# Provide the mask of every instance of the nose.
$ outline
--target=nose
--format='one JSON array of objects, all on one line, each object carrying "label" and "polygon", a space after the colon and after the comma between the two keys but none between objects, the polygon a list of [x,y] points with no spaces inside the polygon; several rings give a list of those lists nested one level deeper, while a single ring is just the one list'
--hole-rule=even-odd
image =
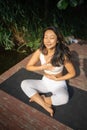
[{"label": "nose", "polygon": [[47,38],[46,41],[49,42],[50,42],[50,38]]}]

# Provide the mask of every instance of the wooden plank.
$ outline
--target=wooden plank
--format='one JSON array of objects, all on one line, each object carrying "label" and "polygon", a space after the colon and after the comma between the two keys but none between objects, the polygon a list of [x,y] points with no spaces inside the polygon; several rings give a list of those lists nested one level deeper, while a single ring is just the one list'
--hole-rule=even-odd
[{"label": "wooden plank", "polygon": [[6,129],[13,130],[73,130],[67,126],[66,126],[52,118],[47,116],[43,113],[42,113],[28,105],[20,101],[13,97],[2,91],[0,91],[0,98],[1,96],[0,101],[0,128],[1,126],[0,130],[2,130],[2,128],[8,130]]}]

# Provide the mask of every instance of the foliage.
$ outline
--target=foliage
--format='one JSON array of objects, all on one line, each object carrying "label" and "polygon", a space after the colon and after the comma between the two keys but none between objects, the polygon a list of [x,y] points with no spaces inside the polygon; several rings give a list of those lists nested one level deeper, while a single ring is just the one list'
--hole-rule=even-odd
[{"label": "foliage", "polygon": [[82,4],[83,2],[84,4],[84,0],[59,0],[57,4],[57,7],[61,10],[65,10],[68,6],[75,7],[78,5]]},{"label": "foliage", "polygon": [[14,47],[14,44],[10,38],[11,34],[11,32],[7,32],[7,30],[2,28],[1,26],[0,29],[0,42],[3,47],[5,47],[6,50],[9,50]]},{"label": "foliage", "polygon": [[[80,29],[79,31],[79,26],[82,26],[83,32],[85,29],[83,28],[87,27],[86,21],[87,21],[86,17],[83,18],[83,15],[82,17],[78,14],[76,15],[75,13],[72,15],[73,9],[72,8],[75,7],[82,4],[85,1],[83,0],[54,0],[56,1],[51,0],[47,0],[43,1],[37,0],[37,2],[36,2],[33,0],[21,0],[4,0],[6,1],[0,0],[0,46],[2,46],[6,49],[4,50],[16,50],[19,52],[26,52],[26,48],[28,47],[33,51],[38,48],[39,44],[40,44],[40,40],[43,28],[52,25],[54,25],[60,28],[61,29],[64,36],[70,35],[74,35],[78,34],[78,36],[82,35]],[[72,16],[75,18],[71,20]],[[67,7],[72,7],[70,8]]]},{"label": "foliage", "polygon": [[[0,19],[1,17],[0,24],[1,24],[0,29],[0,46],[2,46],[6,49],[5,50],[17,49],[17,51],[23,50],[21,49],[25,46],[26,46],[30,47],[32,51],[33,50],[36,49],[39,45],[39,41],[38,36],[40,35],[42,27],[41,26],[41,20],[38,15],[38,9],[37,11],[32,10],[30,6],[29,10],[27,7],[29,6],[27,4],[23,5],[23,3],[13,0],[5,0],[7,1],[0,0]],[[21,52],[25,52],[24,50]]]}]

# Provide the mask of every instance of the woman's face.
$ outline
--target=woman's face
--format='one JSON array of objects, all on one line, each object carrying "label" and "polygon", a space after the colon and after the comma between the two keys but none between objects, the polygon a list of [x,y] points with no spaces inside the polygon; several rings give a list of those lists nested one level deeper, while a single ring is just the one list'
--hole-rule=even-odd
[{"label": "woman's face", "polygon": [[44,44],[47,49],[51,49],[55,48],[55,47],[57,43],[57,35],[51,30],[47,30],[44,35],[44,39],[43,40]]}]

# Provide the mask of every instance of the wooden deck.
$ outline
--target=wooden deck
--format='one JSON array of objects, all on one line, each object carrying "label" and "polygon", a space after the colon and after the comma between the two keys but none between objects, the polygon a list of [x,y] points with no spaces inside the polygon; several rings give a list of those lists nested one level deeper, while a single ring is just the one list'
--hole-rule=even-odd
[{"label": "wooden deck", "polygon": [[[20,101],[4,92],[0,90],[0,130],[73,130],[73,129],[57,121],[50,117],[49,117],[35,109]],[[69,84],[79,88],[87,91],[87,44],[80,46],[82,45],[76,44],[69,45],[73,55],[73,61],[77,71],[77,76],[69,81]],[[28,61],[31,56],[29,56],[11,68],[0,76],[0,83],[1,83],[7,79],[21,68],[24,67],[24,69]],[[42,72],[37,72],[40,73]]]}]

